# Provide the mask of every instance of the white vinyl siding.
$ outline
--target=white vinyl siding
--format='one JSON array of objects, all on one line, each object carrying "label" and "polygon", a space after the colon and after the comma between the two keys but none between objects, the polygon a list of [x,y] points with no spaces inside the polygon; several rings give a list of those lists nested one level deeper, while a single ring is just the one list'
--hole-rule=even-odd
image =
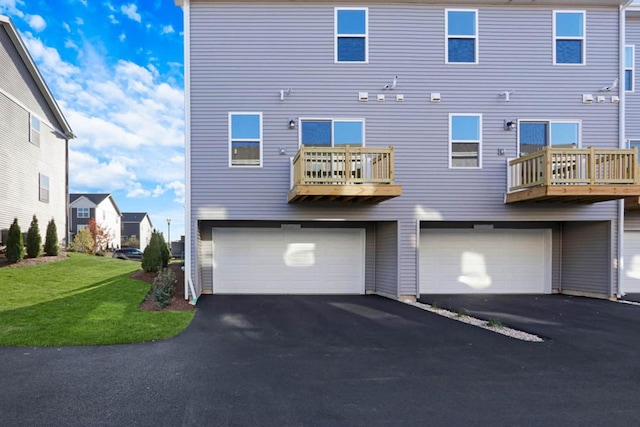
[{"label": "white vinyl siding", "polygon": [[250,294],[363,294],[364,288],[365,233],[363,229],[305,229],[285,226],[285,228],[212,228],[213,272],[213,293]]},{"label": "white vinyl siding", "polygon": [[335,8],[334,25],[334,61],[337,63],[368,63],[368,8]]},{"label": "white vinyl siding", "polygon": [[558,65],[586,65],[586,11],[553,11],[553,64]]},{"label": "white vinyl siding", "polygon": [[262,166],[262,113],[258,112],[230,112],[228,125],[229,133],[229,166],[237,166],[258,167]]},{"label": "white vinyl siding", "polygon": [[482,114],[449,114],[449,168],[461,168],[478,169],[482,167]]},{"label": "white vinyl siding", "polygon": [[542,294],[551,292],[551,231],[543,229],[520,230],[516,229],[448,229],[425,229],[420,232],[420,294],[499,293],[519,294],[526,293]]}]

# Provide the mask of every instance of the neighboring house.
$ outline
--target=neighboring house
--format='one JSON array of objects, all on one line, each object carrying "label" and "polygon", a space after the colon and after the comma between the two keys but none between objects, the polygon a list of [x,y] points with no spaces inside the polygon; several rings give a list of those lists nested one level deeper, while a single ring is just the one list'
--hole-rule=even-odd
[{"label": "neighboring house", "polygon": [[115,201],[111,195],[106,193],[100,194],[87,193],[75,194],[69,194],[69,225],[70,241],[72,241],[77,233],[84,228],[88,228],[90,219],[94,218],[97,224],[109,233],[109,241],[106,247],[100,249],[109,249],[120,248],[121,236],[121,213]]},{"label": "neighboring house", "polygon": [[612,82],[624,80],[622,24],[627,1],[577,0],[526,2],[471,1],[447,6],[430,1],[390,2],[184,1],[186,94],[186,276],[195,293],[318,293],[375,294],[402,299],[437,293],[560,293],[610,298],[620,295],[624,196],[640,196],[633,151],[627,149],[623,131],[625,92]]},{"label": "neighboring house", "polygon": [[68,162],[68,140],[74,137],[70,127],[28,52],[15,27],[8,17],[0,15],[0,244],[6,237],[6,231],[16,217],[22,230],[26,234],[34,213],[38,218],[40,233],[44,240],[48,222],[54,218],[57,227],[59,243],[64,246],[67,226]]},{"label": "neighboring house", "polygon": [[122,224],[121,231],[122,246],[131,246],[131,242],[137,242],[137,245],[132,245],[144,251],[150,240],[153,230],[153,226],[149,216],[146,212],[138,213],[131,213],[123,212],[121,220]]}]

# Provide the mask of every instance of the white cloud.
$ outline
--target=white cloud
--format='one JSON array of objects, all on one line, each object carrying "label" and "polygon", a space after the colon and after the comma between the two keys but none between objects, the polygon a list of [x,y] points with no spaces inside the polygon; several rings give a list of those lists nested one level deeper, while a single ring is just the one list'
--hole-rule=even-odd
[{"label": "white cloud", "polygon": [[45,72],[49,75],[52,75],[54,80],[66,79],[79,73],[79,71],[76,67],[62,60],[57,50],[56,49],[45,46],[40,39],[36,38],[32,33],[28,32],[23,34],[23,39],[31,55],[36,61],[41,72]]},{"label": "white cloud", "polygon": [[175,32],[175,31],[172,25],[165,25],[167,26],[163,26],[161,33],[162,34],[170,34]]},{"label": "white cloud", "polygon": [[80,17],[76,17],[76,20],[75,20],[78,25],[84,25],[84,20]]},{"label": "white cloud", "polygon": [[114,12],[116,11],[115,7],[109,2],[105,2],[107,3],[104,3],[105,7],[111,11]]},{"label": "white cloud", "polygon": [[88,6],[88,1],[86,0],[77,0],[86,7]]},{"label": "white cloud", "polygon": [[24,2],[21,0],[0,0],[0,13],[9,15],[13,15],[21,18],[24,17],[24,13],[17,6],[23,6]]},{"label": "white cloud", "polygon": [[28,24],[34,31],[39,32],[43,31],[46,27],[47,25],[44,19],[39,15],[27,15],[26,19]]},{"label": "white cloud", "polygon": [[126,5],[122,5],[121,8],[121,12],[126,16],[132,20],[139,22],[141,22],[141,16],[137,11],[137,5],[135,4],[130,4]]},{"label": "white cloud", "polygon": [[73,40],[69,39],[66,39],[64,45],[66,48],[70,48],[76,50],[78,50],[78,47]]},{"label": "white cloud", "polygon": [[68,32],[71,32],[71,28],[69,24],[65,22],[63,22],[62,25],[64,29]]},{"label": "white cloud", "polygon": [[143,189],[140,183],[137,183],[127,192],[126,197],[129,198],[136,198],[143,197],[141,198],[149,197],[151,193],[150,191]]},{"label": "white cloud", "polygon": [[114,24],[118,24],[119,22],[112,13],[108,17],[111,23]]},{"label": "white cloud", "polygon": [[163,185],[157,185],[155,189],[153,191],[153,198],[158,197],[162,195],[166,192],[166,189],[161,186]]},{"label": "white cloud", "polygon": [[123,33],[122,32],[119,36],[119,40],[122,42],[124,42],[126,38],[126,35]]},{"label": "white cloud", "polygon": [[166,188],[173,190],[176,197],[175,202],[182,204],[184,204],[185,196],[185,186],[183,182],[181,181],[173,181],[166,185]]}]

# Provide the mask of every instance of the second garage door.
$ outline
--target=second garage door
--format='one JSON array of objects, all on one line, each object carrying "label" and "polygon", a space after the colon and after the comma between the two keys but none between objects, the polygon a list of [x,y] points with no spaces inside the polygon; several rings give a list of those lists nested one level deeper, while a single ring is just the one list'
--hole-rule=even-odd
[{"label": "second garage door", "polygon": [[420,293],[429,294],[490,293],[514,294],[519,293],[551,293],[551,231],[546,229],[529,229],[525,230],[503,229],[478,230],[474,229],[425,229],[420,232]]},{"label": "second garage door", "polygon": [[213,293],[252,294],[364,294],[365,233],[363,229],[306,229],[285,226],[285,228],[213,228]]},{"label": "second garage door", "polygon": [[622,278],[622,291],[625,293],[640,293],[640,231],[635,230],[629,231],[625,230],[623,239],[624,243],[624,268]]}]

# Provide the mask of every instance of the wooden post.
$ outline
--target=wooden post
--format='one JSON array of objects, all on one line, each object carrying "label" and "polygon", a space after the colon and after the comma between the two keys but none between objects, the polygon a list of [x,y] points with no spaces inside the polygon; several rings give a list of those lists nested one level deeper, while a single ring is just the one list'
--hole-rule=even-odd
[{"label": "wooden post", "polygon": [[638,173],[638,148],[636,145],[633,149],[633,154],[631,162],[631,176],[634,181],[634,185],[638,185],[639,184]]},{"label": "wooden post", "polygon": [[544,180],[544,186],[550,186],[552,179],[552,159],[551,146],[546,146],[544,152],[544,163],[545,167]]},{"label": "wooden post", "polygon": [[393,144],[390,148],[388,166],[388,170],[389,184],[393,185],[394,183],[395,176],[394,167],[394,148]]},{"label": "wooden post", "polygon": [[593,146],[592,146],[590,147],[589,148],[589,152],[590,160],[589,158],[590,172],[589,170],[590,176],[590,184],[593,185],[595,184],[596,176],[596,163],[595,150]]},{"label": "wooden post", "polygon": [[351,154],[349,145],[346,145],[345,148],[344,163],[345,161],[344,170],[344,183],[346,184],[350,184],[351,182]]}]

